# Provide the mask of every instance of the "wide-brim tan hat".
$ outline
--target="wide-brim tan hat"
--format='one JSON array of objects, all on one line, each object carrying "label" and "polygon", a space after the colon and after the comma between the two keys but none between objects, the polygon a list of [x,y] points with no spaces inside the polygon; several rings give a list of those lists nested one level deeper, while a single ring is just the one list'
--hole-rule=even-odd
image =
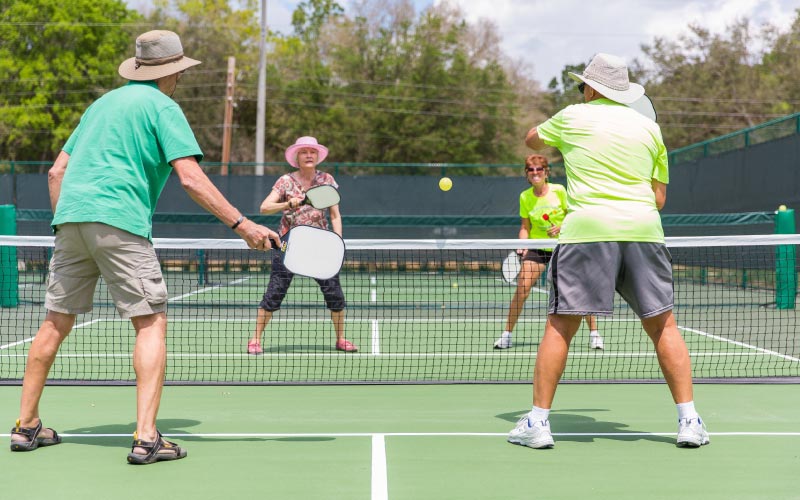
[{"label": "wide-brim tan hat", "polygon": [[318,153],[318,157],[317,164],[322,163],[328,155],[328,149],[324,146],[318,143],[316,138],[309,136],[304,136],[297,139],[295,144],[288,147],[285,152],[285,158],[288,163],[295,168],[299,168],[297,164],[297,150],[304,148],[314,148]]},{"label": "wide-brim tan hat", "polygon": [[184,56],[179,36],[172,31],[160,30],[154,30],[140,35],[136,40],[135,57],[127,59],[119,66],[118,71],[123,78],[135,81],[150,81],[181,72],[190,67],[200,64],[202,62]]},{"label": "wide-brim tan hat", "polygon": [[607,98],[616,102],[624,104],[629,104],[634,102],[644,95],[645,91],[644,87],[638,84],[630,82],[627,65],[623,59],[617,56],[603,53],[598,53],[580,75],[571,72],[567,74],[574,80],[585,83]]}]

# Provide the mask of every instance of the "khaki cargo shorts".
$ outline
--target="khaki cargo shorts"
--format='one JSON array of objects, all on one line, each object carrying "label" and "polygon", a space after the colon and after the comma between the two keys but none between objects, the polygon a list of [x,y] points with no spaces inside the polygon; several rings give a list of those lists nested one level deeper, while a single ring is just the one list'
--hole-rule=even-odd
[{"label": "khaki cargo shorts", "polygon": [[98,278],[102,276],[109,290],[120,316],[127,319],[166,311],[168,294],[152,243],[147,239],[105,224],[93,223],[70,223],[59,225],[56,232],[54,253],[51,261],[45,303],[45,307],[49,310],[66,314],[77,314],[89,312],[91,308]]}]

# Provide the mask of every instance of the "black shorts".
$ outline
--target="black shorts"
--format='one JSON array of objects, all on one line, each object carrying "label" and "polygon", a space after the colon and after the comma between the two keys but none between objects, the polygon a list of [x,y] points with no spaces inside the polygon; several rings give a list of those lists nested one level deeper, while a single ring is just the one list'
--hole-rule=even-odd
[{"label": "black shorts", "polygon": [[[278,310],[286,294],[294,276],[283,264],[281,258],[280,251],[272,250],[272,265],[270,279],[266,290],[260,303],[260,307],[267,311],[272,312]],[[328,309],[335,312],[341,311],[346,307],[345,299],[338,274],[332,278],[323,280],[319,279],[314,279],[319,285]]]},{"label": "black shorts", "polygon": [[528,249],[526,256],[522,260],[523,262],[530,261],[546,265],[550,262],[552,255],[552,251],[548,250],[540,249]]}]

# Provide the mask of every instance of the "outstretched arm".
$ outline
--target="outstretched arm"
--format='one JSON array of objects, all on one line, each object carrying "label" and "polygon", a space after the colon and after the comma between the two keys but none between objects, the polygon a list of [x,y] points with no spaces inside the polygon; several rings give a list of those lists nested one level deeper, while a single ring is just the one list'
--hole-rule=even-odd
[{"label": "outstretched arm", "polygon": [[172,165],[180,179],[182,187],[196,203],[230,227],[236,225],[234,231],[245,240],[250,248],[267,249],[270,245],[267,239],[271,239],[280,246],[280,239],[276,233],[265,227],[257,224],[244,217],[234,206],[230,204],[202,170],[194,157],[184,157],[172,161]]}]

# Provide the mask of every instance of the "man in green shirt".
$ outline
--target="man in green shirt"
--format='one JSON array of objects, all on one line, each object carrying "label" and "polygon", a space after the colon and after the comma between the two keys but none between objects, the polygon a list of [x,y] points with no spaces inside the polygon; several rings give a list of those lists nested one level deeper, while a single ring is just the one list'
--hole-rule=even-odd
[{"label": "man in green shirt", "polygon": [[171,97],[184,70],[201,63],[184,56],[179,36],[169,31],[150,31],[136,39],[136,56],[121,63],[118,73],[131,82],[104,95],[88,108],[49,172],[48,181],[56,235],[45,302],[48,313],[30,347],[23,384],[19,419],[11,432],[11,451],[32,451],[39,447],[59,444],[62,440],[53,429],[43,428],[39,414],[39,404],[49,370],[60,346],[74,326],[76,315],[90,311],[97,279],[103,276],[121,317],[130,319],[137,334],[132,358],[137,380],[137,426],[128,463],[145,464],[186,457],[186,449],[164,439],[155,426],[166,367],[167,291],[152,243],[152,215],[167,178],[174,169],[189,197],[229,226],[253,248],[264,250],[281,241],[276,233],[247,219],[223,197],[198,165],[203,155],[182,111]]},{"label": "man in green shirt", "polygon": [[679,424],[677,446],[698,447],[709,442],[708,433],[694,406],[689,353],[672,312],[673,300],[671,258],[665,244],[659,213],[665,202],[668,179],[667,156],[659,125],[628,106],[644,96],[644,87],[630,82],[625,61],[615,56],[601,53],[596,55],[581,75],[569,73],[577,81],[585,102],[567,107],[528,133],[525,144],[535,151],[550,146],[558,148],[563,155],[568,181],[567,201],[568,209],[551,262],[548,319],[535,362],[533,409],[519,421],[508,437],[509,442],[536,448],[551,448],[554,444],[549,423],[549,413],[558,383],[565,367],[570,343],[585,314],[611,316],[615,288],[640,318],[644,329],[653,342],[662,370],[677,407]]}]

